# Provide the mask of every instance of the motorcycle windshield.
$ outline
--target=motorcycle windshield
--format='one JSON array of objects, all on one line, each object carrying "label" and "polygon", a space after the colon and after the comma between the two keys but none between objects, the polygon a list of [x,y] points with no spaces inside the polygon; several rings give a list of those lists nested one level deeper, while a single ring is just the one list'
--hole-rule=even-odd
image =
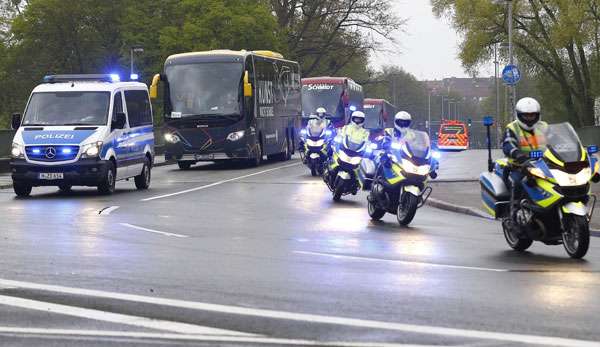
[{"label": "motorcycle windshield", "polygon": [[424,132],[420,131],[413,131],[405,137],[406,145],[411,154],[415,157],[420,159],[424,159],[428,157],[429,152],[430,148],[430,140],[428,134]]},{"label": "motorcycle windshield", "polygon": [[326,122],[323,120],[310,120],[307,126],[309,135],[312,137],[319,137],[322,133],[325,128]]},{"label": "motorcycle windshield", "polygon": [[566,163],[577,162],[581,161],[582,155],[582,146],[579,138],[572,126],[568,122],[553,124],[549,125],[545,133],[545,138],[547,149],[549,147],[560,160]]}]

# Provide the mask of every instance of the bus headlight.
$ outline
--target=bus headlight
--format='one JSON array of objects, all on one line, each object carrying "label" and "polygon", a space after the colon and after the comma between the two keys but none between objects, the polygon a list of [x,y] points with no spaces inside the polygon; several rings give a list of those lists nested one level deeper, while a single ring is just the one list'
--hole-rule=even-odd
[{"label": "bus headlight", "polygon": [[16,143],[14,143],[12,144],[11,153],[11,157],[14,159],[24,159],[24,148],[23,146]]},{"label": "bus headlight", "polygon": [[97,157],[100,153],[101,148],[103,143],[101,141],[97,141],[99,142],[92,143],[82,146],[82,151],[81,149],[82,154],[81,157],[84,158],[93,158]]},{"label": "bus headlight", "polygon": [[227,140],[232,141],[237,141],[241,140],[244,136],[245,135],[245,131],[244,130],[240,130],[240,131],[230,133],[227,137]]},{"label": "bus headlight", "polygon": [[170,133],[165,133],[164,136],[165,141],[169,143],[174,144],[180,142],[181,139],[180,138],[178,135]]}]

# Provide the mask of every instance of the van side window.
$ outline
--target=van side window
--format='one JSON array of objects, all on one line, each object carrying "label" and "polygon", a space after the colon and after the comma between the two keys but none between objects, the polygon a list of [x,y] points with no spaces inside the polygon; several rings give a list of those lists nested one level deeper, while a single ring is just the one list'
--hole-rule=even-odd
[{"label": "van side window", "polygon": [[113,122],[115,122],[117,118],[116,116],[118,112],[123,112],[122,98],[122,94],[119,90],[119,92],[115,93],[113,103],[112,123]]},{"label": "van side window", "polygon": [[137,127],[152,124],[152,116],[150,103],[147,91],[141,90],[128,90],[123,93],[125,93],[125,97],[129,120],[130,127]]}]

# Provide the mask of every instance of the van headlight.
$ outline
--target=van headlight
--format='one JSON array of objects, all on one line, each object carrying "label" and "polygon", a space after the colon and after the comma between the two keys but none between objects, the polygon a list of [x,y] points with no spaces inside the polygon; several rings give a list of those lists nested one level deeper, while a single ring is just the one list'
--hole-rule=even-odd
[{"label": "van headlight", "polygon": [[240,140],[244,137],[245,133],[244,129],[239,131],[234,132],[230,133],[227,137],[227,140],[232,141],[236,141]]},{"label": "van headlight", "polygon": [[181,140],[179,136],[175,134],[171,133],[165,133],[164,136],[165,141],[169,143],[174,144],[180,142]]},{"label": "van headlight", "polygon": [[11,158],[16,159],[24,159],[24,146],[21,145],[16,143],[12,143],[11,154]]},{"label": "van headlight", "polygon": [[84,158],[94,158],[99,156],[103,142],[99,141],[98,142],[92,143],[82,146],[81,153],[82,153],[81,157]]}]

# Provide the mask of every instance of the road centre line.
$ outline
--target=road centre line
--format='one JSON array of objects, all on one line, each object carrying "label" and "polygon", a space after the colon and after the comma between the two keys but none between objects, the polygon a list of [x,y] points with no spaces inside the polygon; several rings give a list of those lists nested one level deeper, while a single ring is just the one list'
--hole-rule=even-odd
[{"label": "road centre line", "polygon": [[36,328],[0,327],[0,335],[5,334],[18,335],[51,336],[109,338],[119,339],[117,338],[163,340],[186,341],[258,344],[293,345],[300,346],[325,346],[348,347],[434,347],[436,346],[387,343],[351,342],[322,341],[276,338],[253,336],[244,337],[242,336],[216,336],[210,335],[188,334],[156,333],[138,332],[95,330],[56,329]]},{"label": "road centre line", "polygon": [[510,270],[506,269],[487,268],[479,267],[475,267],[455,265],[440,264],[436,263],[420,262],[409,261],[390,259],[372,258],[366,257],[335,254],[315,252],[305,251],[295,251],[292,253],[307,255],[313,255],[317,256],[334,258],[339,259],[346,259],[362,261],[373,262],[381,262],[398,264],[407,265],[411,265],[424,266],[446,268],[468,270],[480,271],[499,272],[511,272]]},{"label": "road centre line", "polygon": [[141,200],[142,202],[146,202],[161,199],[175,196],[193,192],[209,188],[231,182],[258,175],[278,170],[295,166],[303,164],[300,162],[277,167],[237,177],[220,181],[205,185],[181,191],[163,195],[146,198]]},{"label": "road centre line", "polygon": [[185,334],[233,335],[236,336],[257,336],[251,334],[184,323],[149,318],[108,312],[95,309],[90,309],[59,304],[50,303],[42,301],[33,300],[10,296],[0,295],[0,305],[4,305],[9,306],[71,316],[101,321],[166,331]]},{"label": "road centre line", "polygon": [[567,347],[598,347],[600,342],[557,337],[486,331],[399,323],[370,320],[290,312],[215,304],[144,296],[62,286],[41,284],[19,281],[0,279],[0,287],[16,288],[55,292],[66,294],[95,297],[166,306],[179,308],[245,316],[297,321],[301,322],[326,324],[394,331],[419,334],[476,339],[491,340],[548,346]]},{"label": "road centre line", "polygon": [[142,231],[158,234],[171,237],[183,238],[187,238],[189,236],[185,235],[172,233],[160,231],[152,229],[142,227],[127,223],[118,223],[122,226]]},{"label": "road centre line", "polygon": [[102,215],[110,215],[113,211],[117,210],[120,206],[111,206],[106,208],[105,208],[100,211],[99,214]]}]

